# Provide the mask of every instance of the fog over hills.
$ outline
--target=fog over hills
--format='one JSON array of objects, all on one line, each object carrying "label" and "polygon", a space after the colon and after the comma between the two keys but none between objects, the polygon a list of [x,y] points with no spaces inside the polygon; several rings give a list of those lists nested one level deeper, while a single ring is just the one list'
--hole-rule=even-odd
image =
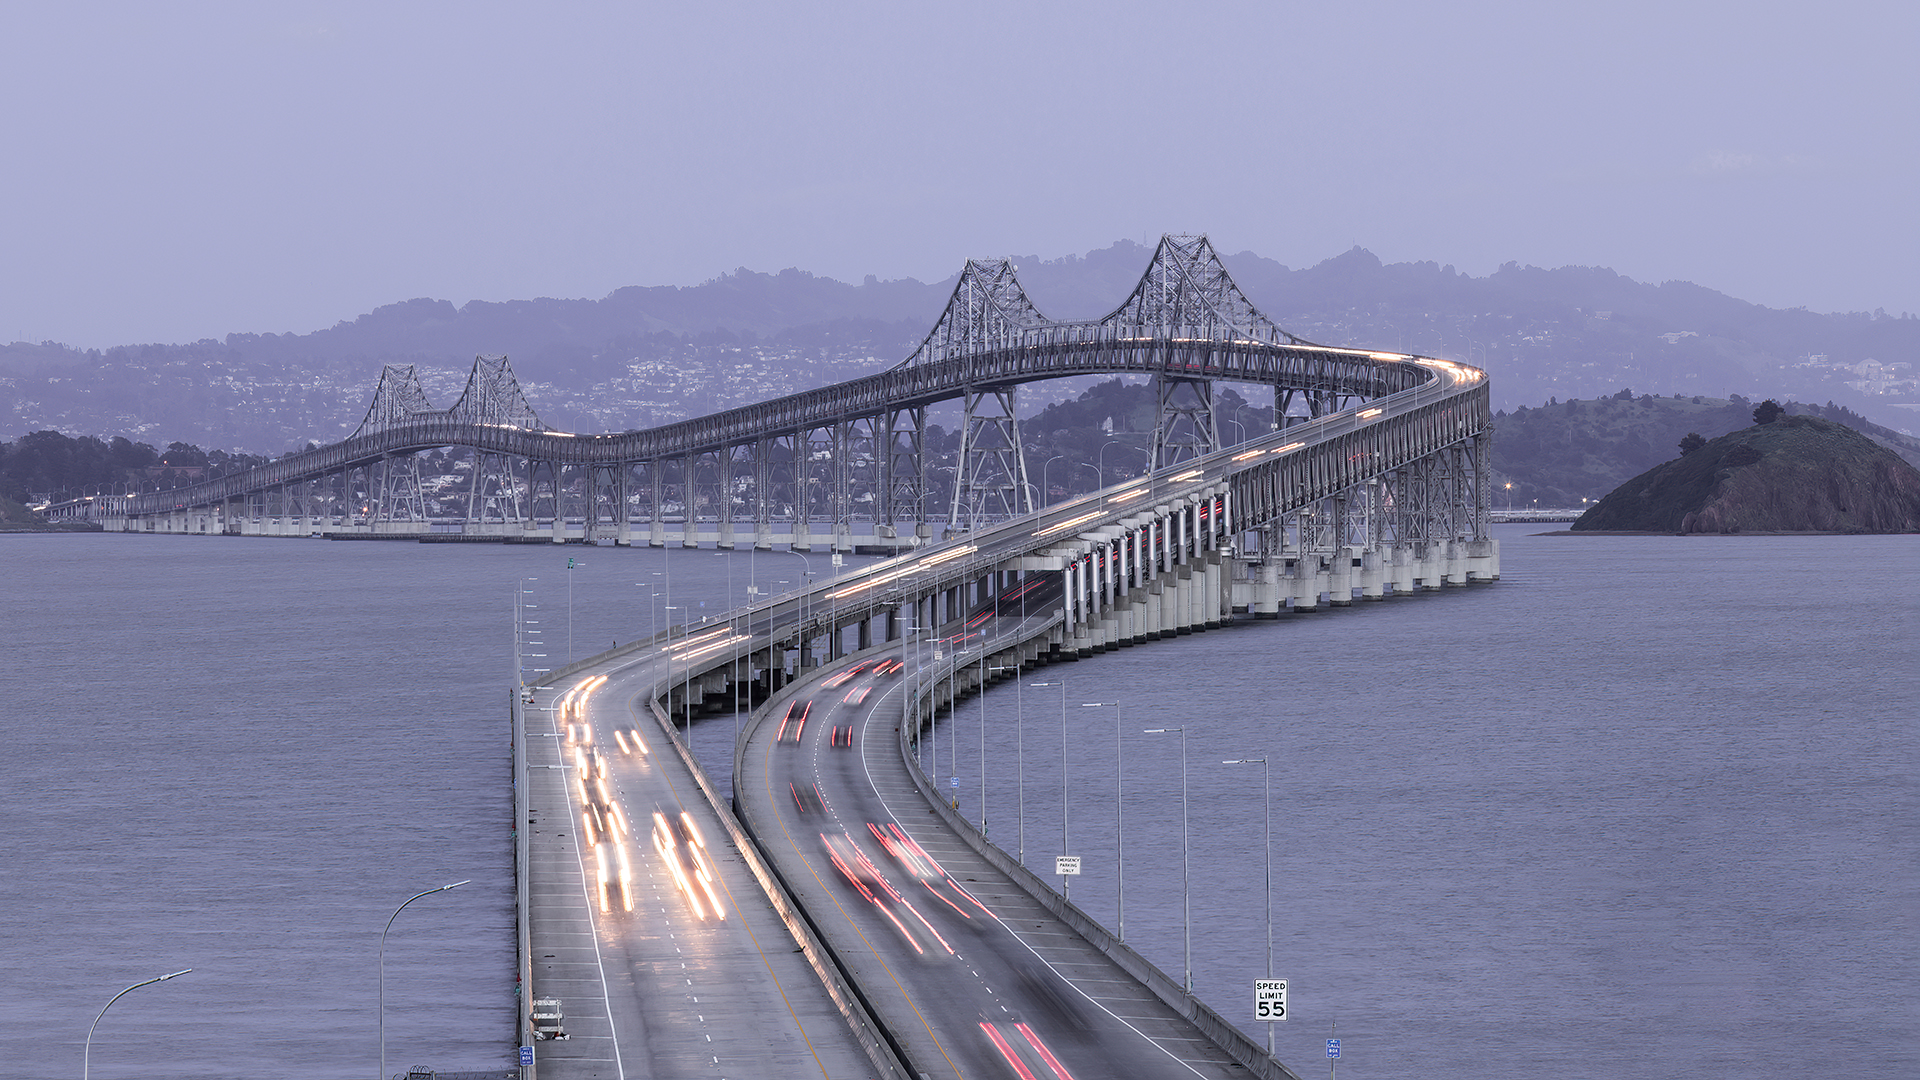
[{"label": "fog over hills", "polygon": [[[452,404],[474,355],[508,353],[542,419],[563,429],[595,431],[644,427],[879,370],[907,356],[936,319],[956,279],[841,282],[793,268],[770,274],[741,269],[695,286],[624,287],[599,300],[543,298],[500,302],[405,300],[307,334],[235,332],[219,340],[81,351],[52,342],[0,346],[0,439],[44,429],[269,453],[340,438],[358,425],[383,363],[416,363],[435,405]],[[1478,279],[1431,262],[1387,264],[1357,248],[1311,267],[1296,270],[1246,251],[1225,258],[1250,299],[1290,331],[1321,343],[1411,351],[1463,359],[1490,370],[1497,409],[1616,393],[1745,395],[1836,402],[1897,430],[1920,429],[1920,416],[1902,405],[1919,402],[1920,318],[1881,312],[1834,314],[1764,308],[1687,282],[1639,283],[1602,268],[1505,266]],[[1036,306],[1055,319],[1095,319],[1123,301],[1151,257],[1151,247],[1127,240],[1061,259],[1014,258]],[[1078,384],[1027,391],[1027,410],[1078,391]]]}]

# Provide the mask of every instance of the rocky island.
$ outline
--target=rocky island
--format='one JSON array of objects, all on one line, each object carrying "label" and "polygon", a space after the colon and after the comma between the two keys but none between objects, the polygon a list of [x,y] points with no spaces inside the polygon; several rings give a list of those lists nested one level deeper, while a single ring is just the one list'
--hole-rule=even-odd
[{"label": "rocky island", "polygon": [[1693,434],[1682,442],[1683,455],[1638,475],[1604,497],[1570,526],[1573,531],[1628,531],[1713,534],[1769,532],[1876,533],[1920,532],[1920,470],[1848,426],[1815,417],[1785,415],[1770,401],[1755,410],[1756,425],[1706,441]]}]

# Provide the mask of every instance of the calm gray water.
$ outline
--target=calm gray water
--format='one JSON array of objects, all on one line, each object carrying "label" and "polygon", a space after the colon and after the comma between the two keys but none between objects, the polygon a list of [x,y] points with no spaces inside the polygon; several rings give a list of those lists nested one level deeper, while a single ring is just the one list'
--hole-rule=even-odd
[{"label": "calm gray water", "polygon": [[[1330,1024],[1339,1022],[1341,1077],[1745,1077],[1763,1073],[1892,1078],[1920,1075],[1920,873],[1916,633],[1920,548],[1912,538],[1561,538],[1507,528],[1501,584],[1220,631],[1041,671],[1033,679],[1067,678],[1071,847],[1088,861],[1074,899],[1113,922],[1115,709],[1079,709],[1080,701],[1118,701],[1125,796],[1126,937],[1178,979],[1182,965],[1179,737],[1139,729],[1186,725],[1195,988],[1250,1032],[1250,980],[1264,972],[1260,769],[1218,764],[1242,754],[1272,758],[1275,974],[1291,979],[1294,1020],[1278,1027],[1281,1060],[1317,1076]],[[0,899],[11,1022],[0,1029],[0,1075],[76,1076],[88,1023],[127,984],[187,966],[195,973],[127,995],[99,1026],[92,1061],[97,1077],[369,1077],[377,1071],[376,953],[381,925],[413,893],[465,877],[475,883],[409,906],[387,940],[388,1067],[490,1068],[511,1060],[513,992],[506,702],[514,581],[530,575],[550,663],[567,653],[567,556],[574,556],[573,641],[580,656],[649,631],[670,572],[676,607],[716,611],[748,582],[748,555],[633,550],[99,536],[0,538],[11,715]],[[1060,848],[1061,698],[1024,693],[1027,860],[1048,869]],[[1012,686],[987,695],[991,833],[1016,844]],[[942,731],[942,775],[960,775],[963,810],[977,812],[980,704]],[[753,568],[763,590],[800,579],[800,558],[759,554]],[[732,720],[697,726],[702,756],[722,762]]]}]

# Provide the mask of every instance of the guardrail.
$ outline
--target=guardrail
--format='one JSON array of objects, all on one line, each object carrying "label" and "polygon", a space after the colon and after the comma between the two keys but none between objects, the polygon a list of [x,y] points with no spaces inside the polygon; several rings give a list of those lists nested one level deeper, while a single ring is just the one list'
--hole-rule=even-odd
[{"label": "guardrail", "polygon": [[[529,775],[524,706],[520,686],[510,687],[513,763],[514,867],[517,911],[516,928],[517,972],[516,976],[517,1046],[525,1047],[534,1045],[532,974],[530,934],[530,833],[527,827],[530,817],[528,782]],[[521,1068],[521,1080],[537,1080],[537,1065],[529,1064]]]}]

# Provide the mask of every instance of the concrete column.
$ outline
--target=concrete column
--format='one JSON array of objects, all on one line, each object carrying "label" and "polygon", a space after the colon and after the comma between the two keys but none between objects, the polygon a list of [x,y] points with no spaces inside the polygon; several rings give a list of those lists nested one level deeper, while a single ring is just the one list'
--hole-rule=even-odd
[{"label": "concrete column", "polygon": [[1346,546],[1338,546],[1329,560],[1328,584],[1329,602],[1331,606],[1338,608],[1351,606],[1355,577],[1353,571],[1354,549]]},{"label": "concrete column", "polygon": [[1318,607],[1318,593],[1316,577],[1317,559],[1305,551],[1296,553],[1293,559],[1287,560],[1288,568],[1285,579],[1288,608],[1291,612],[1300,613],[1315,611]]},{"label": "concrete column", "polygon": [[1249,614],[1256,618],[1277,618],[1283,601],[1280,588],[1280,577],[1281,561],[1262,551],[1263,561],[1251,567],[1251,577],[1248,607]]},{"label": "concrete column", "polygon": [[1486,582],[1497,581],[1500,575],[1499,564],[1499,545],[1497,540],[1485,539],[1467,542],[1467,572],[1468,580],[1474,582]]},{"label": "concrete column", "polygon": [[1205,588],[1201,599],[1205,606],[1203,625],[1209,629],[1219,629],[1223,624],[1223,596],[1225,592],[1225,576],[1226,568],[1219,556],[1219,549],[1217,545],[1210,553],[1205,565]]}]

